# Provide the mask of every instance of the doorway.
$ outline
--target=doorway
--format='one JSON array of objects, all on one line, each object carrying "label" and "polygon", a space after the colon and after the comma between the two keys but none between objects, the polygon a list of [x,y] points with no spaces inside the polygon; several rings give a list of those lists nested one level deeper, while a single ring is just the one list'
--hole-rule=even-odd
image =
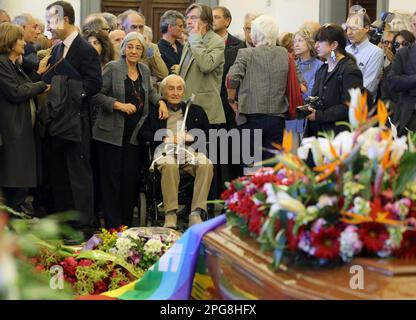
[{"label": "doorway", "polygon": [[366,11],[366,12],[368,16],[369,16],[371,21],[375,21],[378,17],[377,12],[377,0],[347,0],[346,17],[347,17],[349,12],[349,8],[350,8],[355,5],[359,5],[367,10]]},{"label": "doorway", "polygon": [[153,29],[153,42],[157,43],[161,37],[160,26],[160,19],[164,12],[168,10],[176,10],[184,14],[187,7],[191,4],[195,2],[195,0],[124,0],[112,1],[102,0],[102,12],[109,12],[117,15],[128,9],[132,9],[140,11],[146,18],[146,24]]}]

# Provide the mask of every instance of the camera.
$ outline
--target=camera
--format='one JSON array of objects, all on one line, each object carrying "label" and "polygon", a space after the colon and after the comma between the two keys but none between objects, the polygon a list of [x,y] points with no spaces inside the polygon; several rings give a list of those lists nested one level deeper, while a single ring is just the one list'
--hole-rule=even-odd
[{"label": "camera", "polygon": [[383,33],[387,24],[391,23],[394,18],[394,13],[388,12],[383,12],[381,15],[381,20],[376,21],[371,25],[371,29],[369,33],[370,42],[376,45],[378,45],[381,41]]},{"label": "camera", "polygon": [[323,105],[322,101],[319,97],[315,97],[311,96],[305,100],[306,104],[301,106],[296,107],[297,114],[297,118],[299,119],[303,119],[307,117],[307,116],[311,114],[311,111],[309,111],[309,107],[310,107],[316,110],[321,110],[323,109]]}]

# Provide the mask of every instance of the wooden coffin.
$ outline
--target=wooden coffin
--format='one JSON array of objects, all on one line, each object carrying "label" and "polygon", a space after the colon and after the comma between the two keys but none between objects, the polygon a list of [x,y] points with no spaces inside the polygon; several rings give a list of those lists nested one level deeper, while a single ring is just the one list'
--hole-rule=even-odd
[{"label": "wooden coffin", "polygon": [[351,263],[330,269],[298,268],[282,265],[280,271],[275,272],[270,269],[272,258],[270,254],[262,254],[258,243],[252,239],[241,239],[237,231],[228,226],[222,226],[204,236],[203,242],[205,254],[205,267],[203,272],[200,263],[195,277],[192,295],[194,299],[354,299],[416,299],[416,260],[408,261],[395,259],[385,260],[360,258],[355,260]]}]

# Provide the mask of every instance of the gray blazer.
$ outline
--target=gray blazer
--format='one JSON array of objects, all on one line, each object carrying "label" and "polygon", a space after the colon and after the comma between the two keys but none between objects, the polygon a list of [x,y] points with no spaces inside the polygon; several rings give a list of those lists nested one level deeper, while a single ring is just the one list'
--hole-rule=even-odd
[{"label": "gray blazer", "polygon": [[[127,64],[124,58],[121,58],[117,61],[111,61],[104,67],[103,74],[103,86],[101,92],[95,95],[92,99],[92,105],[98,108],[98,115],[93,127],[93,139],[99,141],[105,142],[119,146],[122,146],[123,135],[125,119],[125,113],[113,109],[113,105],[117,101],[125,103],[125,88],[124,83],[128,73],[128,69]],[[145,120],[149,113],[149,102],[156,106],[161,97],[156,91],[151,84],[149,68],[144,63],[139,63],[138,66],[142,86],[145,93],[145,99],[143,113],[141,118],[133,132],[130,143],[138,146],[138,133]]]},{"label": "gray blazer", "polygon": [[288,103],[286,95],[287,80],[289,67],[287,50],[283,47],[262,45],[254,48],[244,48],[239,50],[235,63],[231,67],[227,76],[229,88],[234,89],[239,88],[238,95],[238,104],[240,113],[245,114],[265,114],[282,115],[286,113],[288,109]]}]

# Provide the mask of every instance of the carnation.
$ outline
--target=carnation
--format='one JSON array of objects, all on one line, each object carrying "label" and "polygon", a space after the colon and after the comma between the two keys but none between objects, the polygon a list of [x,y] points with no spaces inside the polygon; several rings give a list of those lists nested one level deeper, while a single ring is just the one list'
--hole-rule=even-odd
[{"label": "carnation", "polygon": [[133,245],[132,241],[129,238],[125,237],[121,237],[117,239],[116,244],[117,251],[117,255],[125,259],[126,258],[128,257],[129,253],[130,250]]},{"label": "carnation", "polygon": [[351,261],[353,257],[361,251],[362,247],[362,243],[359,238],[357,231],[357,227],[353,226],[347,226],[341,234],[340,237],[340,255],[343,261],[347,262]]},{"label": "carnation", "polygon": [[159,240],[153,239],[149,239],[144,246],[144,251],[148,254],[157,254],[161,251],[163,247],[163,243]]}]

